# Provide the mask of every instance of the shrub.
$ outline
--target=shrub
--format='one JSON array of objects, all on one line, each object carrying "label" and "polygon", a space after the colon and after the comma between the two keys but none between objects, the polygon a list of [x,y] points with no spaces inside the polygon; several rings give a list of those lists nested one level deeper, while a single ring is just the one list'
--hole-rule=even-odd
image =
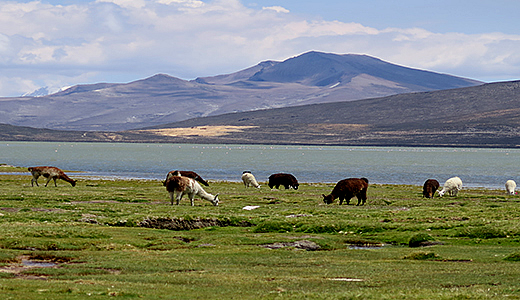
[{"label": "shrub", "polygon": [[429,234],[423,233],[418,233],[411,237],[409,241],[409,247],[420,247],[425,245],[428,241],[432,241],[433,239]]}]

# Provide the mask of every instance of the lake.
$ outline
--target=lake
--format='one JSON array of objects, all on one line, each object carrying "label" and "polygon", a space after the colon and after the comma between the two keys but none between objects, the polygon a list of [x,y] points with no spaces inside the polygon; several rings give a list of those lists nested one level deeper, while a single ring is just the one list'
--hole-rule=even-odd
[{"label": "lake", "polygon": [[455,148],[375,147],[237,145],[156,144],[96,143],[22,142],[0,142],[0,163],[26,167],[30,166],[47,165],[55,166],[65,170],[73,170],[82,172],[69,174],[71,177],[90,176],[109,178],[163,179],[169,170],[194,170],[206,180],[240,181],[240,176],[245,169],[251,171],[259,181],[266,181],[270,174],[281,172],[293,173],[300,182],[336,182],[347,177],[366,177],[373,183],[422,185],[427,178],[437,179],[442,185],[445,180],[453,176],[459,176],[467,187],[502,188],[509,178],[519,182],[516,162],[520,162],[520,149]]}]

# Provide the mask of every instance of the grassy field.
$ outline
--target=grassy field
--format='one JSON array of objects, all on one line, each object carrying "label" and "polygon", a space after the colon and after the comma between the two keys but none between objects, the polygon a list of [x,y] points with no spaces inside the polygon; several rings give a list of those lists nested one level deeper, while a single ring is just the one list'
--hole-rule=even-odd
[{"label": "grassy field", "polygon": [[[503,190],[463,189],[457,197],[423,199],[420,186],[370,184],[367,205],[360,207],[353,205],[323,204],[320,195],[329,193],[335,184],[302,184],[299,190],[270,190],[264,183],[261,189],[244,188],[243,184],[232,182],[211,182],[206,191],[220,194],[221,204],[216,208],[208,202],[197,199],[193,208],[185,197],[179,206],[171,206],[165,189],[159,181],[80,179],[74,188],[64,181],[58,181],[58,187],[31,187],[29,173],[0,174],[0,293],[3,299],[106,299],[112,297],[126,299],[486,299],[520,299],[520,199],[516,196],[507,196]],[[259,206],[245,211],[245,206]]]}]

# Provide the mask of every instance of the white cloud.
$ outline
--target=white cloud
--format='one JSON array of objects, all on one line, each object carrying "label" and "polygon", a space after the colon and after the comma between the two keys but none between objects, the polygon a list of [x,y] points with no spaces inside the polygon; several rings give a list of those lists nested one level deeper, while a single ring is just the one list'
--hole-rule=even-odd
[{"label": "white cloud", "polygon": [[517,77],[520,72],[520,35],[508,35],[500,33],[473,34],[451,33],[439,34],[420,28],[389,28],[380,30],[357,23],[303,18],[280,6],[265,7],[261,9],[246,7],[237,0],[217,0],[206,2],[195,0],[100,0],[90,3],[67,5],[54,5],[38,2],[20,3],[0,0],[0,79],[0,96],[20,95],[42,86],[64,86],[82,83],[131,81],[158,73],[165,73],[186,79],[237,71],[268,59],[282,60],[310,50],[339,53],[364,53],[398,64],[479,79]]},{"label": "white cloud", "polygon": [[270,10],[274,11],[278,13],[289,13],[290,11],[283,7],[279,6],[273,6],[269,7],[262,7],[263,10]]}]

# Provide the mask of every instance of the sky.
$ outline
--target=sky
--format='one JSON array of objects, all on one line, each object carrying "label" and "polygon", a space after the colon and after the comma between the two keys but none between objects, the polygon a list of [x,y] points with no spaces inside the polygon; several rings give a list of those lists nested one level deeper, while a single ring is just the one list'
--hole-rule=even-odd
[{"label": "sky", "polygon": [[149,77],[161,73],[188,80],[201,77],[232,73],[268,60],[282,61],[309,51],[318,51],[341,54],[366,54],[394,64],[490,82],[520,80],[520,0],[332,0],[322,1],[288,0],[64,0],[17,1],[0,0],[0,97],[19,96],[45,86],[52,92],[67,86],[102,82],[125,83]]}]

